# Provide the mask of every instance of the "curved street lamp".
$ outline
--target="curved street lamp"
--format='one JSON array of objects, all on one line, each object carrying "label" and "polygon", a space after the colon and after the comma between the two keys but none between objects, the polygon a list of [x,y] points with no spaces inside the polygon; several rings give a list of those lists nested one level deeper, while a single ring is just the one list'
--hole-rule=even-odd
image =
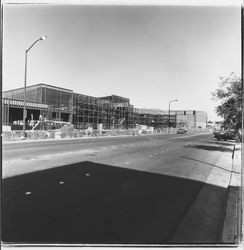
[{"label": "curved street lamp", "polygon": [[174,100],[169,101],[169,115],[168,126],[169,131],[170,129],[170,106],[171,102],[175,102],[179,100],[176,99]]},{"label": "curved street lamp", "polygon": [[44,35],[42,36],[33,43],[25,52],[25,70],[24,87],[24,99],[23,116],[23,138],[25,138],[25,120],[27,115],[26,108],[26,90],[27,74],[27,55],[31,48],[39,41],[47,39],[47,37],[48,36]]}]

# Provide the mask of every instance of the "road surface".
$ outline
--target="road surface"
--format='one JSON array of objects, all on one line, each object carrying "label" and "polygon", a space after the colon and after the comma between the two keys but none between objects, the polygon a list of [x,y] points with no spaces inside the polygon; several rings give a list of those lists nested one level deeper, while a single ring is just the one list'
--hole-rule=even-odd
[{"label": "road surface", "polygon": [[32,243],[124,244],[166,244],[197,243],[221,243],[221,237],[226,201],[226,189],[230,181],[231,161],[233,142],[216,142],[211,134],[197,134],[195,135],[155,135],[102,138],[7,143],[3,144],[3,175],[2,238],[3,242]]}]

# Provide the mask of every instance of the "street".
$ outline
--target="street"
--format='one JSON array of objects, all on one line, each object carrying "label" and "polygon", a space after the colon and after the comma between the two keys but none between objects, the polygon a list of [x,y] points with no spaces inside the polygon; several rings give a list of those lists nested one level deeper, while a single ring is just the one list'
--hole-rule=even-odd
[{"label": "street", "polygon": [[78,139],[3,143],[2,220],[2,240],[6,242],[35,243],[124,244],[169,244],[192,243],[221,243],[221,238],[226,201],[226,189],[229,185],[232,166],[232,154],[234,142],[217,142],[211,133],[183,135],[155,135]]}]

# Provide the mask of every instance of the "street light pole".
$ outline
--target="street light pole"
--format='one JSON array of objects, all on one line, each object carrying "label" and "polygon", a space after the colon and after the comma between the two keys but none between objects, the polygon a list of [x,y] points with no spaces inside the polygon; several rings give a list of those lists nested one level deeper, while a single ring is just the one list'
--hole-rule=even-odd
[{"label": "street light pole", "polygon": [[178,99],[169,101],[169,114],[168,127],[168,133],[170,130],[170,106],[171,102],[175,102],[179,100],[176,100]]},{"label": "street light pole", "polygon": [[27,57],[28,53],[33,46],[39,41],[44,40],[48,37],[46,36],[42,36],[42,37],[35,41],[25,52],[25,68],[24,85],[24,97],[23,118],[23,138],[25,138],[25,130],[26,124],[25,120],[27,115],[26,108],[26,90],[27,74]]},{"label": "street light pole", "polygon": [[25,71],[24,86],[24,101],[23,116],[23,136],[25,139],[25,126],[26,110],[26,89],[27,73],[27,51],[25,51]]}]

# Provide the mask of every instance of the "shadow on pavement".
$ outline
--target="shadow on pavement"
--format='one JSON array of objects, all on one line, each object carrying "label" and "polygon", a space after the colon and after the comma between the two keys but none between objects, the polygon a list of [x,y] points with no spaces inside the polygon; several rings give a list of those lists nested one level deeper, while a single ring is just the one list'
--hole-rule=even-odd
[{"label": "shadow on pavement", "polygon": [[[198,194],[204,184],[196,181],[111,166],[87,161],[5,179],[2,182],[2,241],[18,243],[38,243],[97,244],[167,244]],[[212,186],[216,192],[224,192],[223,188]]]},{"label": "shadow on pavement", "polygon": [[185,145],[186,148],[193,148],[206,150],[213,151],[229,152],[232,152],[233,150],[233,149],[226,147],[222,146],[218,146],[204,145]]},{"label": "shadow on pavement", "polygon": [[210,143],[213,144],[225,146],[232,146],[237,142],[229,141],[230,142],[226,141],[221,141],[215,140],[217,141],[208,141],[209,145]]}]

